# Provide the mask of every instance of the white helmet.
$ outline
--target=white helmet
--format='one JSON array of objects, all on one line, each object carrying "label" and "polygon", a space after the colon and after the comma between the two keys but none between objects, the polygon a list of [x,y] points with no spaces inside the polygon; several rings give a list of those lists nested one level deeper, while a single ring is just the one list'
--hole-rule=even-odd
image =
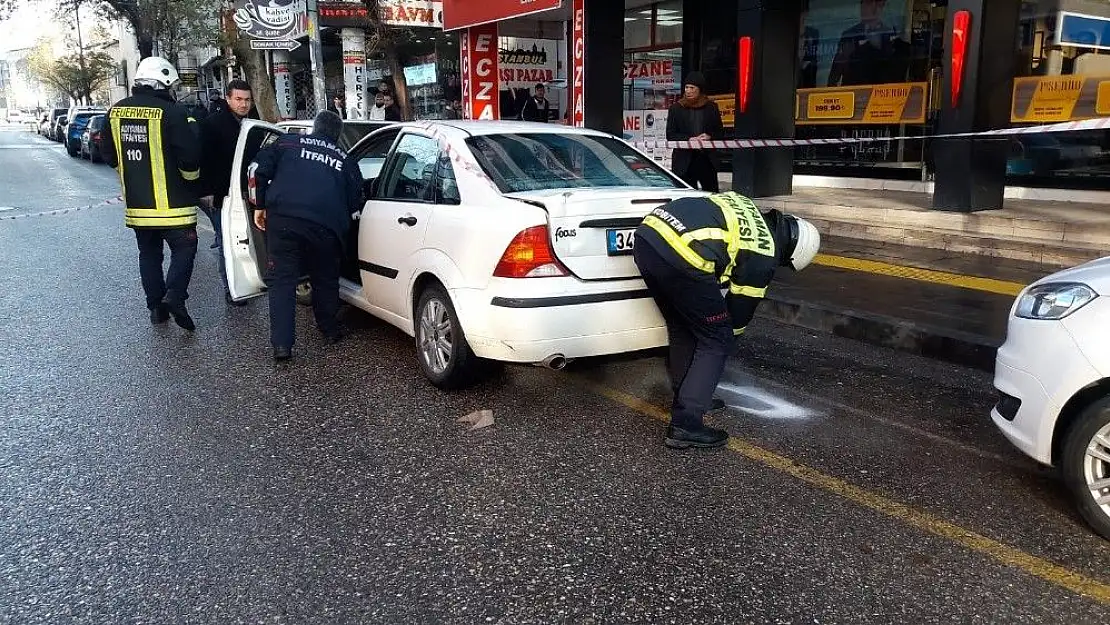
[{"label": "white helmet", "polygon": [[135,84],[168,89],[180,81],[178,73],[172,64],[164,58],[151,56],[144,59],[140,62],[136,70],[134,80]]},{"label": "white helmet", "polygon": [[795,217],[797,228],[796,242],[788,264],[796,271],[800,271],[810,264],[820,249],[820,234],[816,227],[811,223],[801,218]]}]

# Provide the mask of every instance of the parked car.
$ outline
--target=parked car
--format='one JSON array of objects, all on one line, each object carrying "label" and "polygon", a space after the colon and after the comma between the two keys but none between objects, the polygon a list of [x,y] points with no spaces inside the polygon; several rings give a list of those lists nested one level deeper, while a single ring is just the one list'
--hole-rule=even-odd
[{"label": "parked car", "polygon": [[82,132],[80,155],[83,158],[87,158],[94,163],[102,162],[101,151],[101,143],[105,126],[106,115],[96,115],[91,118],[86,129]]},{"label": "parked car", "polygon": [[1047,276],[1022,290],[1011,309],[1006,340],[997,353],[994,385],[1000,396],[992,412],[992,420],[1012,444],[1036,461],[1059,469],[1085,520],[1101,535],[1110,540],[1110,322],[1110,256]]},{"label": "parked car", "polygon": [[50,113],[47,137],[55,141],[61,141],[61,137],[58,133],[58,120],[63,117],[67,117],[68,113],[68,108],[54,108]]},{"label": "parked car", "polygon": [[[367,200],[352,233],[341,286],[343,299],[415,337],[420,371],[441,389],[461,386],[477,378],[488,361],[538,364],[559,370],[571,359],[655,348],[667,344],[666,329],[631,257],[632,232],[652,208],[679,197],[702,195],[624,141],[602,132],[558,125],[521,122],[439,121],[388,125],[371,133],[349,150],[364,175]],[[284,130],[274,125],[247,119],[239,136],[230,194],[223,206],[223,247],[231,296],[238,301],[262,294],[266,257],[265,238],[254,228],[246,199],[247,167],[261,147],[277,140]]]},{"label": "parked car", "polygon": [[62,115],[56,119],[53,125],[50,138],[57,142],[62,142],[66,134],[68,123],[68,116]]},{"label": "parked car", "polygon": [[23,114],[20,110],[16,109],[12,109],[7,112],[6,120],[8,124],[19,124],[23,119]]},{"label": "parked car", "polygon": [[83,108],[69,115],[65,136],[65,144],[67,152],[71,157],[76,157],[79,155],[81,143],[81,136],[92,117],[106,114],[106,109],[95,109]]}]

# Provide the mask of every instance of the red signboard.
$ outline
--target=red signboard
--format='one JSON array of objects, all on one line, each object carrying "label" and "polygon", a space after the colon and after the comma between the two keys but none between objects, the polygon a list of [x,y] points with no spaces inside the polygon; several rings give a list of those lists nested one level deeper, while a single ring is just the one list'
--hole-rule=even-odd
[{"label": "red signboard", "polygon": [[470,119],[472,108],[471,104],[470,73],[470,58],[469,35],[464,32],[460,38],[460,77],[462,97],[461,101],[463,105],[462,116],[465,119]]},{"label": "red signboard", "polygon": [[584,109],[585,105],[584,86],[585,19],[584,0],[573,0],[572,19],[572,59],[571,120],[571,125],[578,127],[584,127]]},{"label": "red signboard", "polygon": [[499,64],[498,31],[496,23],[468,28],[466,35],[466,57],[463,61],[465,76],[464,89],[466,100],[464,104],[468,119],[494,120],[499,119]]},{"label": "red signboard", "polygon": [[562,0],[444,0],[443,18],[445,31],[485,24],[548,10],[557,9],[562,6]]}]

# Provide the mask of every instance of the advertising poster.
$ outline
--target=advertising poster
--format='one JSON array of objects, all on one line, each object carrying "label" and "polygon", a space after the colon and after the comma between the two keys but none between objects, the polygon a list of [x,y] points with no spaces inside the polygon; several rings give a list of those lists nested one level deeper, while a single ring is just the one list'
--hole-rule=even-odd
[{"label": "advertising poster", "polygon": [[551,83],[556,79],[559,61],[557,48],[558,42],[553,40],[500,37],[499,44],[500,89],[528,89],[530,93],[537,83]]},{"label": "advertising poster", "polygon": [[905,82],[912,54],[908,24],[911,0],[810,0],[803,15],[799,46],[799,67],[798,88],[880,84]]}]

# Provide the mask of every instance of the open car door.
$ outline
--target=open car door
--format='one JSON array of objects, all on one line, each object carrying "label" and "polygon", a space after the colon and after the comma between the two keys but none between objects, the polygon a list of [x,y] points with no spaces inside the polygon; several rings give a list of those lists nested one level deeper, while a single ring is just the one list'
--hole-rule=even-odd
[{"label": "open car door", "polygon": [[235,301],[242,301],[262,294],[266,288],[264,280],[267,259],[265,233],[257,229],[253,222],[253,209],[249,203],[247,193],[248,168],[260,150],[276,141],[285,132],[277,126],[254,120],[243,120],[235,150],[229,194],[224,200],[221,211],[222,247],[226,277],[231,298]]}]

